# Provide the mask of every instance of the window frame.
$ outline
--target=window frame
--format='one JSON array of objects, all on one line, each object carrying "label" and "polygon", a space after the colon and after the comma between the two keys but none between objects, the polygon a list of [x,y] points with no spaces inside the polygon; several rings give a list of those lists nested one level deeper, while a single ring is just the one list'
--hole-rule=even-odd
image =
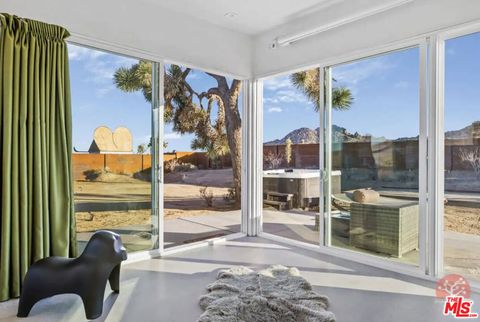
[{"label": "window frame", "polygon": [[[147,60],[152,62],[152,96],[151,127],[153,144],[152,149],[152,191],[151,189],[152,214],[151,214],[154,226],[153,232],[156,233],[156,240],[153,244],[152,249],[148,250],[137,251],[129,253],[128,262],[133,262],[173,254],[187,250],[245,236],[245,233],[234,233],[219,237],[210,238],[200,241],[165,249],[164,244],[164,180],[163,167],[164,157],[163,153],[164,149],[162,144],[165,134],[163,85],[164,81],[165,64],[176,64],[204,71],[205,69],[176,61],[166,59],[153,53],[112,43],[90,38],[75,34],[72,34],[67,41],[68,44],[82,47],[139,60]],[[246,230],[246,222],[242,219],[247,214],[243,209],[243,201],[242,204],[241,213],[242,218],[241,222],[241,231]],[[211,70],[207,71],[227,77],[232,77],[243,81],[246,79],[239,77]],[[242,164],[246,158],[244,149],[242,149]],[[243,97],[245,92],[243,89],[241,94]],[[242,119],[242,126],[246,123]],[[244,172],[242,168],[242,177],[244,176]],[[250,194],[244,194],[250,198]],[[244,195],[242,191],[242,199]]]},{"label": "window frame", "polygon": [[[316,251],[320,253],[340,257],[400,273],[428,280],[435,281],[445,274],[443,266],[444,256],[443,210],[444,186],[443,162],[444,156],[443,138],[444,108],[445,40],[480,32],[480,20],[459,25],[453,26],[423,34],[404,40],[398,41],[371,49],[363,50],[306,66],[262,76],[259,80],[283,75],[310,68],[318,67],[327,72],[333,66],[363,59],[415,46],[420,49],[420,99],[419,120],[420,124],[419,161],[419,171],[425,173],[419,179],[419,197],[424,200],[420,210],[426,214],[420,217],[420,259],[418,267],[389,261],[369,254],[357,253],[344,249],[335,249],[328,246],[329,240],[325,235],[325,231],[329,225],[327,220],[320,220],[320,243],[318,247],[313,245],[265,233],[260,233],[263,237]],[[320,92],[320,124],[327,121],[330,116],[325,112],[330,107],[324,103],[325,93]],[[320,166],[328,166],[328,161],[324,156],[324,144],[320,144]],[[480,282],[470,280],[470,284],[473,289],[480,290]],[[320,73],[320,81],[330,87],[324,73]],[[329,188],[321,185],[321,191]],[[262,138],[257,138],[258,142],[262,142]]]}]

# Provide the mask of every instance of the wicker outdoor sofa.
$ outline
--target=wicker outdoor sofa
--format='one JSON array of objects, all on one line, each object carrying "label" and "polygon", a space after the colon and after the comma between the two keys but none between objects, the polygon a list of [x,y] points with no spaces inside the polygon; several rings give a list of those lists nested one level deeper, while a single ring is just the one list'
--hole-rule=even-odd
[{"label": "wicker outdoor sofa", "polygon": [[382,197],[375,203],[359,203],[354,201],[346,194],[336,195],[339,200],[346,201],[350,204],[350,213],[349,236],[350,245],[375,252],[387,254],[396,257],[402,257],[402,255],[418,248],[419,207],[418,202],[386,197]]}]

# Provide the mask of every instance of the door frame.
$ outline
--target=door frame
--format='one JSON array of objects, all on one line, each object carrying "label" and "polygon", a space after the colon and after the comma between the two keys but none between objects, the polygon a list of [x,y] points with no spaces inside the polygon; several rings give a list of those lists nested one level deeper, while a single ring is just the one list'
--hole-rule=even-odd
[{"label": "door frame", "polygon": [[[320,167],[322,182],[320,190],[324,193],[320,207],[320,222],[324,225],[320,231],[320,248],[328,248],[333,254],[344,257],[357,258],[362,258],[374,263],[378,266],[390,269],[393,267],[416,274],[421,273],[426,273],[428,264],[427,237],[426,229],[429,219],[426,211],[428,202],[427,193],[427,117],[428,113],[427,64],[427,40],[424,36],[404,42],[400,42],[388,47],[372,51],[368,54],[355,55],[334,61],[320,67],[320,81],[325,91],[320,92],[320,160]],[[419,134],[419,240],[419,261],[417,265],[396,262],[372,254],[356,252],[356,251],[333,246],[331,244],[331,190],[332,154],[332,144],[331,140],[332,130],[332,107],[331,103],[332,89],[332,68],[341,65],[408,49],[418,47],[419,55],[419,106],[418,110]]]}]

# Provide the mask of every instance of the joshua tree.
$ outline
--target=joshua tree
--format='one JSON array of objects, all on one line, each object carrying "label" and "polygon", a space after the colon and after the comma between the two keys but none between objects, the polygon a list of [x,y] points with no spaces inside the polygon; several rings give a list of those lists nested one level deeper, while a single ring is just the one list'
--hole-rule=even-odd
[{"label": "joshua tree", "polygon": [[[320,94],[319,75],[320,71],[319,68],[309,70],[295,73],[290,76],[290,79],[293,85],[304,93],[307,97],[314,105],[317,112],[320,108]],[[332,87],[332,107],[338,110],[348,110],[353,102],[353,97],[350,90],[344,87]]]},{"label": "joshua tree", "polygon": [[144,154],[147,150],[146,144],[141,144],[137,146],[137,154]]},{"label": "joshua tree", "polygon": [[[165,121],[173,123],[173,129],[181,134],[188,133],[195,133],[195,138],[192,142],[192,148],[208,150],[209,156],[220,156],[230,153],[233,171],[233,181],[237,203],[239,203],[241,184],[241,120],[238,104],[238,100],[241,89],[241,81],[233,80],[229,83],[225,77],[209,73],[205,73],[216,81],[217,85],[204,92],[196,92],[187,81],[188,75],[193,71],[189,68],[182,68],[176,65],[170,65],[164,74]],[[141,91],[148,102],[152,100],[152,66],[150,62],[140,61],[128,68],[122,67],[115,72],[114,81],[117,87],[126,92]],[[318,68],[304,72],[296,73],[291,76],[292,84],[302,90],[315,105],[317,111],[319,108],[319,95]],[[333,105],[338,109],[348,109],[353,99],[349,90],[344,88],[335,88],[333,92]],[[217,107],[217,116],[212,118],[215,103]],[[203,101],[207,102],[206,107]]]},{"label": "joshua tree", "polygon": [[[205,73],[216,81],[217,85],[204,92],[196,92],[187,81],[188,75],[193,71],[189,68],[182,68],[176,65],[170,65],[164,74],[165,121],[173,123],[173,129],[181,134],[188,133],[195,133],[195,138],[192,142],[192,149],[206,149],[210,156],[216,155],[216,157],[230,153],[233,171],[233,181],[237,203],[239,203],[241,178],[241,120],[238,105],[238,100],[241,88],[241,81],[235,80],[228,82],[225,77],[209,73]],[[115,72],[114,81],[117,87],[126,92],[141,91],[148,102],[152,100],[152,88],[151,84],[152,74],[152,66],[150,62],[142,61],[129,67],[122,67]],[[216,118],[213,112],[216,104],[217,109]]]},{"label": "joshua tree", "polygon": [[285,149],[285,156],[287,164],[287,166],[290,166],[292,158],[292,140],[289,138],[288,138],[285,143],[286,144]]}]

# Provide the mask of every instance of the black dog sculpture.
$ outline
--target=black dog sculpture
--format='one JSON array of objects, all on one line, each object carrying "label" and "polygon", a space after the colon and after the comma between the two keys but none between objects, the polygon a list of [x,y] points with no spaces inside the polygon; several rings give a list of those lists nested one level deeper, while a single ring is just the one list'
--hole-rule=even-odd
[{"label": "black dog sculpture", "polygon": [[72,259],[60,257],[51,257],[39,260],[30,267],[25,277],[18,309],[17,317],[27,317],[35,303],[45,298],[60,294],[71,293],[79,295],[82,299],[87,319],[95,319],[102,315],[105,288],[108,279],[113,292],[119,292],[119,282],[121,262],[127,259],[127,253],[118,234],[108,231],[98,231],[90,239],[83,253],[78,258]]}]

